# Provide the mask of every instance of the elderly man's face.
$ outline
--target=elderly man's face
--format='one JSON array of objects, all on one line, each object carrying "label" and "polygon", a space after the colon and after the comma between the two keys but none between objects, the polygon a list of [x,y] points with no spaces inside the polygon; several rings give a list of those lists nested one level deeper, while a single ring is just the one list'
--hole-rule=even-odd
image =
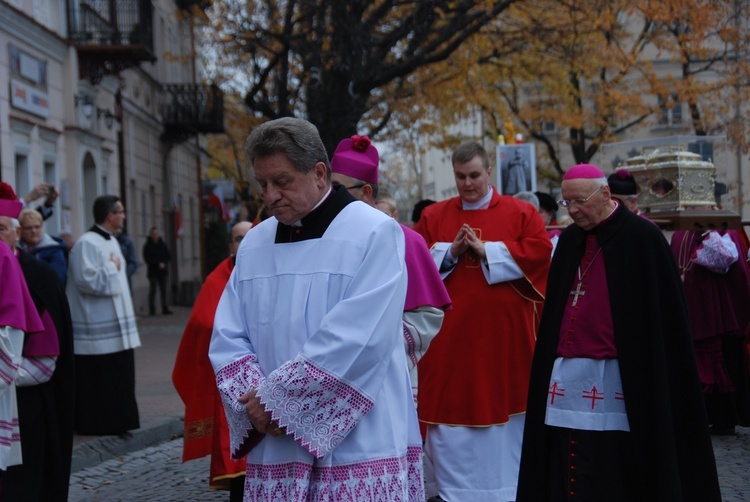
[{"label": "elderly man's face", "polygon": [[456,163],[453,165],[454,177],[457,189],[462,200],[471,203],[478,202],[488,193],[491,168],[485,169],[482,160],[480,156],[475,156],[474,158],[464,163]]},{"label": "elderly man's face", "polygon": [[262,189],[266,205],[272,214],[281,222],[288,225],[297,221],[308,214],[320,200],[328,185],[326,167],[323,162],[318,162],[309,173],[302,173],[296,169],[286,155],[278,152],[269,156],[256,159],[254,163],[255,178]]},{"label": "elderly man's face", "polygon": [[0,216],[0,241],[4,242],[10,249],[14,249],[15,246],[19,238],[18,232],[13,226],[11,218],[4,216]]},{"label": "elderly man's face", "polygon": [[[572,201],[567,209],[570,216],[577,225],[585,230],[591,230],[608,216],[612,208],[609,189],[608,186],[598,187],[596,180],[590,179],[574,179],[562,181],[562,199]],[[584,202],[580,202],[586,199],[588,199]]]}]

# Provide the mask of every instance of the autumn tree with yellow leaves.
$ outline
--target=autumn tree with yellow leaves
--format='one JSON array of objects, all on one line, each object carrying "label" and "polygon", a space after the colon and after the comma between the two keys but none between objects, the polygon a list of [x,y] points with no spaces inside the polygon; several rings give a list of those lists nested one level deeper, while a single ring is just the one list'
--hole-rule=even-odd
[{"label": "autumn tree with yellow leaves", "polygon": [[[458,116],[480,110],[489,127],[486,136],[507,135],[509,123],[540,146],[540,174],[555,180],[565,171],[561,161],[566,148],[577,163],[589,162],[603,143],[617,141],[624,133],[655,124],[666,107],[674,106],[677,101],[685,103],[690,111],[692,135],[728,133],[731,141],[745,148],[748,134],[743,129],[745,120],[736,114],[747,90],[748,76],[747,59],[747,16],[745,2],[730,1],[662,0],[625,1],[611,0],[526,0],[515,4],[498,19],[469,40],[444,63],[421,71],[424,82],[437,82],[422,94],[424,108],[435,107],[443,124],[454,122]],[[680,72],[664,73],[665,63],[679,66]]]}]

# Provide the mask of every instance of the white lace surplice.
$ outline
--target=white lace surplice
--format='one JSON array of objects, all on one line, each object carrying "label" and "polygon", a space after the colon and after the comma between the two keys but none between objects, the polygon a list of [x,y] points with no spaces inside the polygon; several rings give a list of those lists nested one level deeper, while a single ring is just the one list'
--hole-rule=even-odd
[{"label": "white lace surplice", "polygon": [[[272,218],[255,228],[238,251],[237,264],[217,310],[210,353],[230,425],[233,455],[241,456],[249,450],[245,500],[303,501],[308,500],[425,500],[422,485],[421,442],[412,398],[403,343],[401,319],[405,292],[403,233],[394,221],[382,218],[359,203],[351,203],[336,218],[322,238],[293,243],[273,244],[277,224]],[[275,438],[254,432],[237,397],[256,387],[262,403],[288,434]]]},{"label": "white lace surplice", "polygon": [[15,380],[17,376],[22,357],[24,334],[21,330],[8,326],[0,326],[0,469],[5,470],[8,466],[21,464],[22,462]]}]

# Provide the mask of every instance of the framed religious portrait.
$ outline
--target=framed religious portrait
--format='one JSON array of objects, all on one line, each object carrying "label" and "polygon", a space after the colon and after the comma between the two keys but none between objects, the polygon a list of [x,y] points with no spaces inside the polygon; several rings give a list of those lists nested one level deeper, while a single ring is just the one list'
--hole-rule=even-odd
[{"label": "framed religious portrait", "polygon": [[497,168],[498,190],[505,195],[513,195],[517,193],[526,191],[533,192],[537,190],[535,155],[534,144],[528,143],[527,144],[505,145],[498,145],[496,149],[496,162]]}]

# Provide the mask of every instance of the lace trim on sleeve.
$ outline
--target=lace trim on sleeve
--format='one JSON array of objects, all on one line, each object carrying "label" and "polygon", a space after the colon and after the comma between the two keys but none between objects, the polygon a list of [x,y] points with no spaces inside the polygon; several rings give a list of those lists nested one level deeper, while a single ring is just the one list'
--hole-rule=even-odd
[{"label": "lace trim on sleeve", "polygon": [[375,401],[354,385],[327,371],[300,354],[270,374],[260,385],[257,393],[266,409],[278,423],[282,427],[300,444],[316,458],[321,458],[329,453],[342,441],[373,406]]},{"label": "lace trim on sleeve", "polygon": [[238,398],[253,388],[258,388],[264,378],[255,355],[251,354],[224,366],[217,371],[216,376],[217,385],[223,403],[230,432],[231,453],[233,458],[241,458],[249,452],[254,443],[251,439],[251,433],[258,433],[254,430],[246,412],[245,405],[238,402]]}]

